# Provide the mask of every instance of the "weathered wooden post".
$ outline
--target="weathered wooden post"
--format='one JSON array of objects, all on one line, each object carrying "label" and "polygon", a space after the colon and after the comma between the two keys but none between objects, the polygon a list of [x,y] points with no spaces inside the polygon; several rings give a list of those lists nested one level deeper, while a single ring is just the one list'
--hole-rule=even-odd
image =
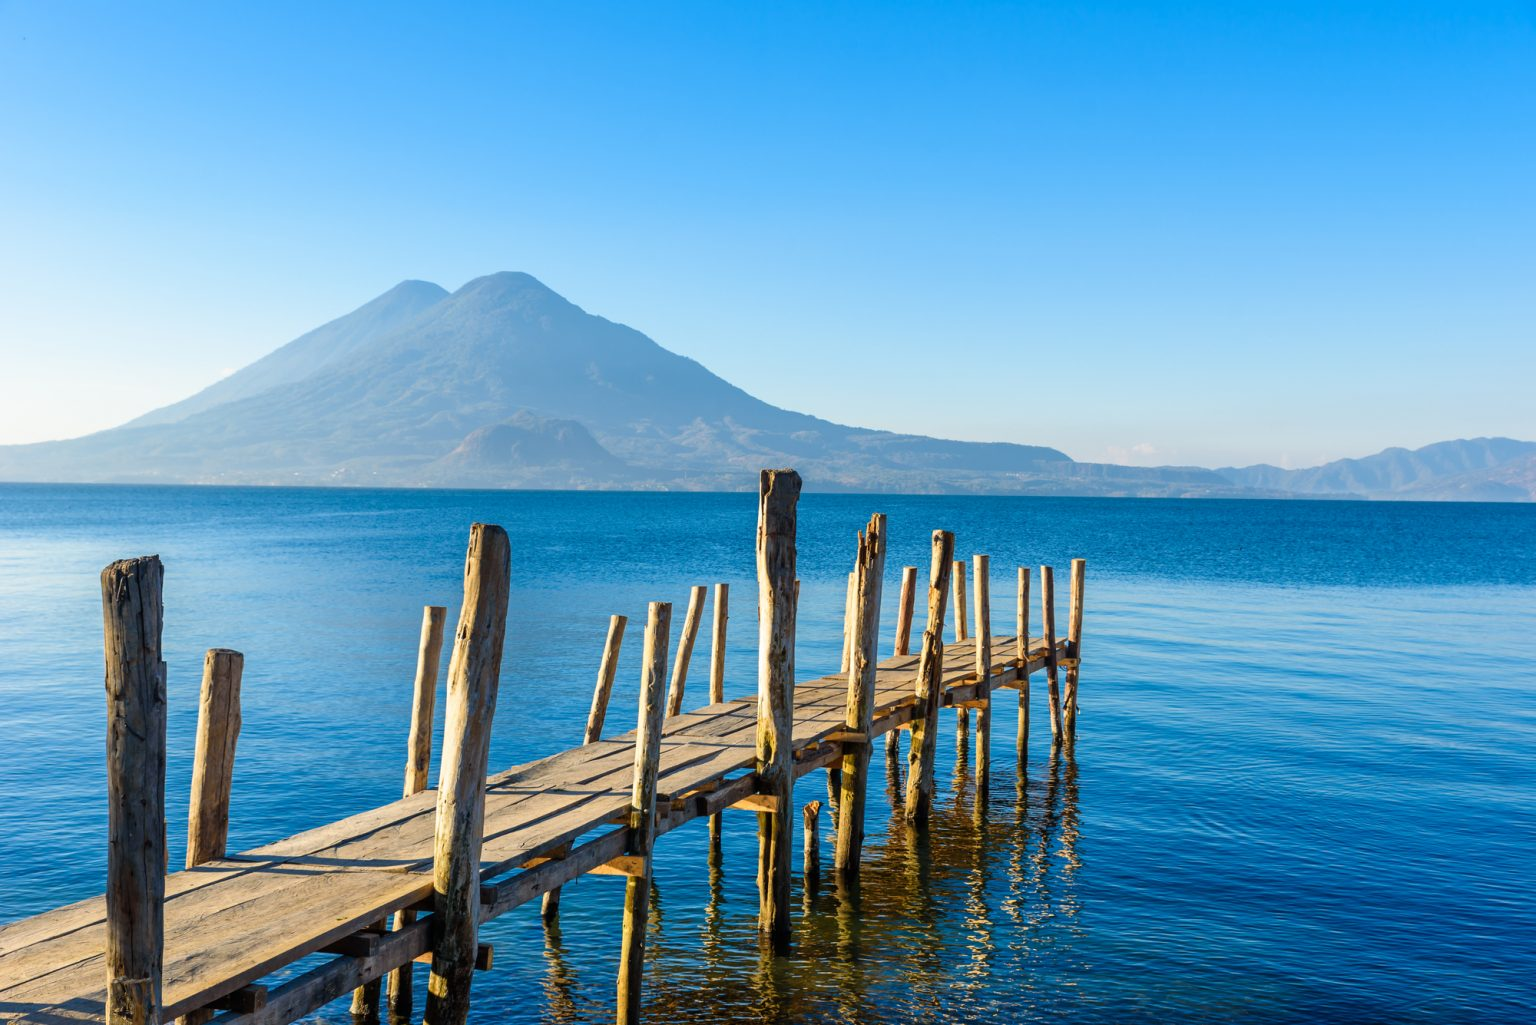
[{"label": "weathered wooden post", "polygon": [[652,875],[652,850],[654,841],[657,781],[659,766],[663,704],[662,682],[665,677],[671,610],[671,603],[653,602],[649,605],[643,652],[643,676],[639,703],[631,802],[625,853],[638,861],[639,869],[626,880],[621,960],[617,988],[617,1021],[622,1025],[638,1025],[640,1015],[645,942]]},{"label": "weathered wooden post", "polygon": [[1046,664],[1050,721],[1053,745],[1061,741],[1061,712],[1055,626],[1053,568],[1043,564],[1040,568],[1041,583],[1042,627],[1047,651]]},{"label": "weathered wooden post", "polygon": [[989,585],[990,568],[989,556],[977,553],[974,557],[974,615],[976,647],[974,665],[977,678],[975,698],[978,702],[975,740],[976,748],[975,762],[978,798],[985,798],[989,787],[990,739],[992,666]]},{"label": "weathered wooden post", "polygon": [[1081,634],[1083,611],[1083,596],[1086,566],[1085,559],[1072,559],[1070,566],[1069,616],[1068,628],[1066,681],[1063,697],[1063,731],[1069,743],[1075,739],[1075,731],[1078,709],[1077,700]]},{"label": "weathered wooden post", "polygon": [[224,856],[227,843],[231,787],[237,740],[241,724],[240,689],[243,667],[243,655],[237,651],[215,648],[206,652],[202,679],[189,811],[186,867],[190,868]]},{"label": "weathered wooden post", "polygon": [[842,779],[835,862],[840,878],[846,881],[858,878],[862,846],[871,751],[870,737],[874,706],[881,596],[887,540],[885,514],[875,513],[860,536],[855,573],[856,593],[845,722],[850,738],[843,740]]},{"label": "weathered wooden post", "polygon": [[162,658],[163,568],[157,555],[113,562],[101,572],[107,715],[108,836],[105,957],[108,1025],[159,1025],[164,942],[163,911],[167,859],[165,831],[166,709],[166,667]]},{"label": "weathered wooden post", "polygon": [[713,625],[711,645],[710,704],[718,704],[725,701],[724,688],[727,641],[729,584],[721,582],[715,585],[713,609]]},{"label": "weathered wooden post", "polygon": [[[593,743],[600,739],[605,717],[615,678],[627,617],[615,614],[610,617],[610,624],[598,673],[583,741],[584,745]],[[561,888],[557,886],[544,892],[541,902],[541,918],[546,925],[558,921],[561,894]]]},{"label": "weathered wooden post", "polygon": [[666,715],[670,717],[681,713],[687,674],[702,615],[707,589],[703,584],[691,588],[689,602],[675,659],[667,702]]},{"label": "weathered wooden post", "polygon": [[[894,654],[898,656],[909,655],[912,622],[914,610],[917,567],[906,565],[903,569],[895,637]],[[887,733],[887,759],[895,764],[900,755],[899,729],[893,729]]]},{"label": "weathered wooden post", "polygon": [[855,610],[856,596],[856,580],[855,573],[849,572],[847,580],[847,588],[845,598],[845,614],[843,628],[843,646],[841,660],[840,673],[847,673],[849,669],[853,642],[853,621],[856,614]]},{"label": "weathered wooden post", "polygon": [[1018,701],[1019,705],[1016,750],[1020,760],[1027,759],[1030,705],[1029,634],[1030,575],[1027,567],[1019,566],[1017,572],[1016,643],[1015,656],[1019,665]]},{"label": "weathered wooden post", "polygon": [[820,866],[819,813],[823,803],[814,800],[803,806],[803,859],[802,872],[804,885],[808,891],[814,888],[819,884]]},{"label": "weathered wooden post", "polygon": [[[967,617],[967,565],[963,559],[955,559],[953,563],[951,576],[953,592],[951,601],[955,617],[955,639],[957,643],[969,640],[970,632]],[[956,707],[956,735],[957,751],[963,753],[966,749],[969,738],[970,715],[968,707]]]},{"label": "weathered wooden post", "polygon": [[790,941],[791,858],[793,823],[790,803],[793,781],[793,729],[797,504],[802,482],[795,470],[763,470],[760,476],[760,500],[757,539],[757,564],[759,595],[759,689],[756,740],[756,768],[761,793],[769,797],[775,809],[758,813],[759,849],[758,883],[760,896],[759,926],[777,952],[787,952]]},{"label": "weathered wooden post", "polygon": [[[439,675],[446,614],[446,607],[424,606],[413,687],[412,711],[407,743],[407,756],[404,774],[403,797],[409,797],[425,790],[429,782],[436,694]],[[407,1023],[413,1018],[413,987],[412,966],[408,963],[389,974],[388,1003],[391,1023]],[[394,917],[394,930],[399,931],[415,922],[416,912],[402,909]]]},{"label": "weathered wooden post", "polygon": [[926,824],[933,802],[935,760],[939,710],[943,692],[943,629],[954,547],[954,535],[947,531],[934,531],[927,618],[915,681],[916,700],[909,744],[909,771],[904,806],[907,819],[918,825]]},{"label": "weathered wooden post", "polygon": [[476,962],[480,887],[480,856],[488,749],[496,702],[508,604],[510,557],[508,537],[500,526],[477,523],[472,526],[465,565],[464,598],[450,663],[443,751],[439,776],[434,859],[434,901],[431,972],[424,1025],[464,1025],[469,1009],[470,989]]}]

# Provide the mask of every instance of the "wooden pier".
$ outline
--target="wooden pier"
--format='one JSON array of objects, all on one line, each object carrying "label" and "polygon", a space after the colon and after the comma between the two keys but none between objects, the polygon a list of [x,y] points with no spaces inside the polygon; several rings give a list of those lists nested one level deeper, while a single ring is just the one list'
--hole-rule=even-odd
[{"label": "wooden pier", "polygon": [[[846,615],[846,671],[795,684],[795,512],[801,481],[792,471],[763,471],[758,534],[759,679],[756,697],[722,701],[725,591],[717,587],[708,705],[683,712],[688,654],[703,614],[704,588],[695,590],[667,690],[670,605],[652,603],[644,633],[643,681],[635,731],[604,739],[601,734],[625,625],[621,616],[611,622],[583,745],[488,776],[486,763],[506,619],[509,565],[506,535],[497,527],[475,524],[466,561],[464,603],[450,658],[444,745],[438,789],[425,789],[443,612],[427,608],[403,799],[237,855],[223,852],[239,710],[239,656],[221,649],[210,653],[205,676],[187,869],[164,874],[165,672],[160,656],[161,567],[155,557],[115,563],[103,574],[109,715],[110,848],[107,895],[0,927],[0,1021],[23,1023],[215,1021],[221,1025],[285,1025],[351,992],[358,1020],[378,1020],[381,981],[389,977],[388,1018],[413,1021],[409,965],[427,960],[433,971],[421,1014],[427,1025],[460,1025],[468,1010],[472,974],[492,967],[491,951],[477,940],[478,925],[537,899],[554,918],[561,885],[590,872],[627,876],[616,1021],[641,1020],[646,906],[654,844],[672,830],[733,808],[758,813],[762,941],[783,952],[791,942],[790,876],[795,822],[814,836],[820,804],[791,807],[792,780],[821,768],[834,777],[835,872],[842,882],[857,878],[872,743],[895,730],[911,731],[905,814],[920,833],[931,806],[939,710],[976,711],[977,765],[986,765],[991,700],[1014,687],[1026,716],[1030,673],[1047,670],[1054,741],[1070,745],[1075,725],[1084,568],[1074,561],[1068,637],[1056,639],[1050,568],[1042,566],[1045,636],[1029,638],[1029,573],[1020,568],[1016,636],[991,635],[987,557],[975,558],[967,639],[944,642],[946,603],[963,594],[951,534],[936,531],[927,582],[910,567],[903,573],[896,655],[881,660],[876,650],[886,547],[886,518],[877,514],[859,538]],[[912,608],[926,601],[928,616],[917,652],[909,654]],[[268,977],[313,954],[313,967],[269,985]],[[1057,672],[1065,668],[1069,709],[1058,708]]]}]

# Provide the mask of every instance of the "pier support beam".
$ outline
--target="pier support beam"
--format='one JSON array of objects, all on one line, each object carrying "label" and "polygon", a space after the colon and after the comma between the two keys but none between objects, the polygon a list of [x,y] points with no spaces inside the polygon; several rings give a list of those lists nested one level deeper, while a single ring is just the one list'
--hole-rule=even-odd
[{"label": "pier support beam", "polygon": [[793,728],[797,503],[801,489],[801,478],[794,470],[765,470],[761,472],[757,551],[759,602],[759,685],[756,740],[756,767],[761,793],[776,799],[776,811],[758,813],[759,851],[758,883],[760,899],[759,927],[776,952],[788,952],[791,934],[790,907],[793,818],[790,803],[793,781]]},{"label": "pier support beam", "polygon": [[[966,641],[971,637],[967,617],[967,566],[963,559],[953,560],[951,578],[953,591],[951,604],[954,611],[955,621],[955,639],[957,643]],[[956,738],[957,750],[962,756],[968,747],[969,739],[970,710],[959,706],[956,710]]]},{"label": "pier support beam", "polygon": [[691,588],[689,601],[675,659],[666,705],[666,715],[670,718],[681,713],[687,674],[699,628],[708,589],[703,584]]},{"label": "pier support beam", "polygon": [[845,721],[846,728],[864,739],[844,742],[841,770],[842,786],[839,808],[835,865],[841,880],[857,879],[864,834],[865,807],[871,755],[870,735],[873,719],[881,597],[887,541],[885,514],[874,513],[864,531],[860,533],[855,574],[856,589]]},{"label": "pier support beam", "polygon": [[955,538],[949,531],[935,531],[932,542],[933,550],[928,593],[927,618],[915,681],[916,700],[909,744],[909,769],[904,806],[906,817],[917,826],[927,824],[933,802],[938,716],[943,689],[943,631]]},{"label": "pier support beam", "polygon": [[1063,699],[1063,730],[1068,742],[1075,740],[1075,732],[1078,709],[1077,701],[1080,649],[1086,564],[1084,559],[1072,559],[1070,566],[1069,614],[1067,648],[1068,661]]},{"label": "pier support beam", "polygon": [[1015,657],[1018,663],[1018,721],[1016,741],[1016,752],[1021,764],[1027,761],[1030,721],[1029,627],[1030,573],[1026,566],[1018,566],[1017,573],[1016,639]]},{"label": "pier support beam", "polygon": [[469,1009],[469,999],[477,952],[482,834],[486,773],[491,726],[495,710],[508,604],[510,557],[508,537],[500,526],[477,523],[472,526],[465,568],[464,599],[450,664],[443,752],[438,791],[434,868],[433,958],[424,1025],[464,1025]]},{"label": "pier support beam", "polygon": [[1047,649],[1046,664],[1051,732],[1053,746],[1062,740],[1061,703],[1059,684],[1058,659],[1056,644],[1053,571],[1052,566],[1042,565],[1040,569],[1041,585],[1042,625],[1044,639]]},{"label": "pier support beam", "polygon": [[640,1015],[645,943],[652,875],[652,851],[655,833],[655,811],[663,713],[662,681],[665,677],[671,612],[671,603],[653,602],[649,605],[643,652],[643,674],[638,713],[632,793],[625,855],[639,860],[639,871],[626,880],[621,960],[617,988],[617,1022],[621,1025],[638,1025]]},{"label": "pier support beam", "polygon": [[166,666],[162,659],[163,569],[158,555],[114,562],[101,573],[107,715],[108,832],[105,959],[107,1025],[159,1025],[164,939],[163,910],[167,859],[165,833],[166,709]]},{"label": "pier support beam", "polygon": [[990,581],[989,555],[977,554],[973,556],[974,568],[974,616],[976,645],[974,664],[977,680],[974,699],[978,701],[975,743],[976,794],[978,801],[984,801],[989,787],[991,703],[991,634],[989,589]]},{"label": "pier support beam", "polygon": [[[910,654],[910,644],[915,598],[917,567],[913,566],[903,566],[894,649],[894,655],[904,656]],[[900,729],[892,729],[887,734],[886,752],[888,761],[899,766],[900,746]]]},{"label": "pier support beam", "polygon": [[[724,703],[724,686],[729,610],[729,584],[722,582],[716,584],[714,592],[710,676],[710,704]],[[721,820],[718,812],[709,817],[709,829],[713,851],[721,846]]]},{"label": "pier support beam", "polygon": [[[413,689],[412,713],[407,745],[407,756],[402,796],[409,797],[426,789],[429,781],[436,695],[446,615],[446,607],[424,606]],[[388,985],[388,1009],[392,1025],[403,1025],[413,1019],[413,982],[411,965],[407,964],[391,972]],[[403,909],[395,914],[394,929],[399,932],[416,921],[416,912]]]}]

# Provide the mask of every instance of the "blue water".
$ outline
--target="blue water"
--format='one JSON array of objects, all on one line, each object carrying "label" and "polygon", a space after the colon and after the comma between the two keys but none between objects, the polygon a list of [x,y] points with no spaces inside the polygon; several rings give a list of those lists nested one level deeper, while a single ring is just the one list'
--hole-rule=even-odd
[{"label": "blue water", "polygon": [[[944,717],[938,817],[926,839],[891,826],[886,786],[871,792],[863,887],[856,907],[828,889],[805,895],[792,957],[768,958],[756,943],[755,817],[729,813],[718,860],[700,823],[662,841],[645,987],[650,1020],[674,1022],[1296,1022],[1530,1022],[1536,951],[1536,507],[1456,505],[806,495],[800,512],[801,677],[834,669],[854,533],[872,511],[887,512],[892,533],[883,650],[889,650],[897,565],[926,563],[930,530],[954,529],[960,552],[992,555],[996,630],[1011,633],[1014,565],[1089,560],[1079,740],[1074,758],[1051,758],[1041,704],[1022,786],[1014,761],[1012,691],[997,706],[990,802],[976,815],[969,764],[957,760]],[[456,604],[468,524],[498,521],[512,536],[514,586],[492,766],[521,762],[578,743],[609,613],[641,621],[646,600],[686,601],[689,584],[732,584],[728,696],[754,691],[753,496],[1,486],[0,519],[0,922],[100,892],[105,862],[99,570],[114,558],[156,552],[165,560],[170,714],[171,863],[180,864],[201,653],[212,645],[245,651],[244,718],[235,779],[231,847],[240,850],[397,797],[421,604]],[[593,876],[566,888],[560,934],[546,936],[531,905],[488,926],[498,963],[476,978],[476,1021],[611,1021],[623,885]],[[639,644],[628,644],[609,723],[627,729],[638,682]],[[708,640],[700,639],[689,703],[701,703]],[[825,796],[820,772],[799,783],[799,801]],[[344,1001],[315,1020],[349,1021]]]}]

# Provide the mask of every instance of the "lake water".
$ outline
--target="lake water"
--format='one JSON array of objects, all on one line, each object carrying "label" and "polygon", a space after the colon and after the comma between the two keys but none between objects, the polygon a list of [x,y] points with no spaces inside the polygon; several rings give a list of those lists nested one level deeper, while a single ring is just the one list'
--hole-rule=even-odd
[{"label": "lake water", "polygon": [[[1079,740],[1074,758],[1051,758],[1042,702],[1022,783],[1013,756],[1014,692],[997,703],[990,804],[976,816],[968,764],[957,762],[948,712],[941,727],[939,812],[925,840],[891,824],[885,783],[872,789],[860,905],[843,904],[830,888],[804,895],[793,956],[773,960],[756,943],[755,816],[727,813],[718,859],[700,823],[662,840],[645,984],[651,1022],[1530,1022],[1536,954],[1536,506],[913,497],[805,495],[800,509],[800,677],[834,670],[855,531],[874,510],[889,514],[891,537],[881,651],[889,652],[899,565],[926,565],[931,529],[955,530],[958,554],[990,553],[997,632],[1012,632],[1014,565],[1056,564],[1064,623],[1067,560],[1088,559]],[[691,585],[727,581],[733,589],[727,696],[755,692],[754,496],[45,486],[0,487],[0,922],[101,892],[105,862],[99,570],[114,558],[157,552],[165,561],[171,863],[180,865],[202,651],[216,645],[245,652],[244,713],[232,803],[231,850],[243,849],[398,797],[421,605],[457,605],[469,523],[502,523],[513,543],[513,593],[491,765],[500,768],[578,744],[609,613],[643,622],[645,601],[673,600],[677,626]],[[611,1022],[623,885],[612,877],[588,877],[566,888],[559,936],[546,936],[532,904],[489,925],[497,966],[476,976],[475,1021]],[[641,645],[633,625],[608,724],[631,728]],[[688,705],[703,704],[708,630],[696,648]],[[825,796],[823,773],[799,782],[797,801]],[[349,1022],[344,1001],[315,1020]],[[889,779],[879,746],[874,778]]]}]

